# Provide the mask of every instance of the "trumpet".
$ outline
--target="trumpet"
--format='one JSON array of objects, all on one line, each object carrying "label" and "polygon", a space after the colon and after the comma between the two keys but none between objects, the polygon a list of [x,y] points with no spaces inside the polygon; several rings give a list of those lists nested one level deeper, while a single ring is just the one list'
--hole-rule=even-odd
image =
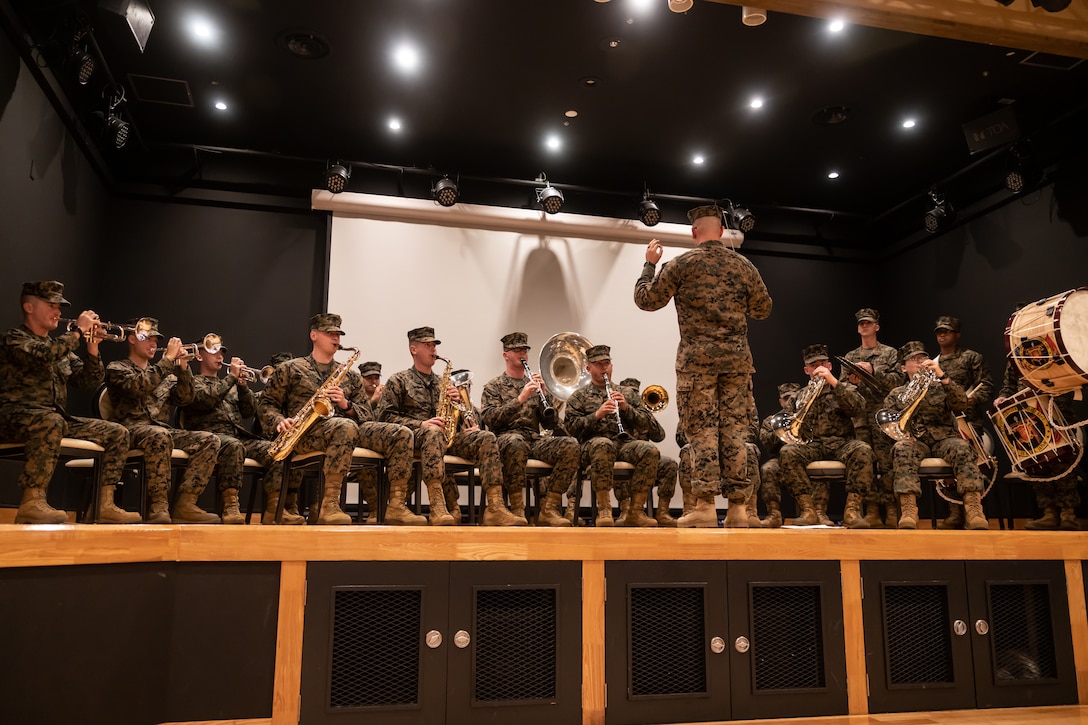
[{"label": "trumpet", "polygon": [[[93,339],[100,341],[120,342],[125,340],[129,334],[135,334],[135,328],[107,322],[96,321],[90,330],[82,335],[89,342]],[[68,332],[79,330],[78,319],[60,318],[58,323]]]},{"label": "trumpet", "polygon": [[[181,350],[188,358],[195,358],[202,351],[206,352],[213,355],[217,353],[222,349],[221,338],[212,332],[205,336],[201,342],[185,344],[181,345]],[[165,354],[166,348],[165,346],[160,349],[161,353]]]},{"label": "trumpet", "polygon": [[[558,414],[555,408],[548,401],[547,396],[542,388],[538,387],[537,391],[543,408],[541,412],[541,418],[542,426],[549,430],[554,429],[558,420]],[[533,373],[527,361],[522,358],[521,363],[530,381],[533,379]]]},{"label": "trumpet", "polygon": [[263,384],[267,384],[275,370],[274,366],[270,365],[260,368],[256,368],[240,365],[242,375],[248,381],[257,380]]}]

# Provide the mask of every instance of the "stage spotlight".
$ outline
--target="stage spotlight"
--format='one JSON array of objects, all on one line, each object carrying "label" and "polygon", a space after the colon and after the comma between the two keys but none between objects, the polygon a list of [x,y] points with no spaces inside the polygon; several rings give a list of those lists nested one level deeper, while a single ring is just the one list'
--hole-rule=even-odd
[{"label": "stage spotlight", "polygon": [[1031,3],[1034,7],[1041,8],[1048,12],[1058,12],[1067,8],[1070,4],[1070,0],[1031,0]]},{"label": "stage spotlight", "polygon": [[1011,148],[1007,159],[1007,170],[1005,180],[1005,186],[1012,193],[1019,194],[1033,187],[1039,181],[1039,174],[1031,159],[1029,150],[1024,145],[1018,145]]},{"label": "stage spotlight", "polygon": [[669,10],[675,13],[684,13],[693,8],[694,0],[668,0],[668,6]]},{"label": "stage spotlight", "polygon": [[661,220],[661,215],[660,210],[656,203],[652,200],[647,192],[638,205],[638,217],[645,226],[651,227],[657,225]]},{"label": "stage spotlight", "polygon": [[326,189],[332,193],[337,194],[344,191],[351,176],[351,167],[338,161],[327,169],[325,176],[325,183]]},{"label": "stage spotlight", "polygon": [[543,188],[536,189],[536,194],[537,202],[540,203],[545,212],[549,214],[555,214],[560,211],[564,202],[564,197],[562,193],[559,189],[552,187],[548,184]]},{"label": "stage spotlight", "polygon": [[955,213],[951,204],[947,201],[942,193],[932,189],[928,194],[934,207],[924,216],[924,225],[927,232],[931,233],[935,233],[951,225],[955,217]]},{"label": "stage spotlight", "polygon": [[722,205],[725,212],[724,219],[725,225],[729,228],[741,231],[746,234],[752,231],[756,224],[755,216],[747,209],[735,206],[730,200],[726,199]]},{"label": "stage spotlight", "polygon": [[96,70],[96,62],[94,56],[89,53],[86,49],[78,46],[74,46],[70,49],[69,56],[69,61],[76,67],[76,76],[77,80],[80,85],[86,85]]},{"label": "stage spotlight", "polygon": [[119,117],[111,112],[107,116],[105,121],[107,133],[107,137],[111,140],[115,148],[119,149],[125,146],[128,138],[130,129],[129,124]]},{"label": "stage spotlight", "polygon": [[451,207],[456,203],[459,197],[459,190],[457,184],[449,179],[444,177],[437,182],[432,190],[433,197],[438,204],[444,207]]}]

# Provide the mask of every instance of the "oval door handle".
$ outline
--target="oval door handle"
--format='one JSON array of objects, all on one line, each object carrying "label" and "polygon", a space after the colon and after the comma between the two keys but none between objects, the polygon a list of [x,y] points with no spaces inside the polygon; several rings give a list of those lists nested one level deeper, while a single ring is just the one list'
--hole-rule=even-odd
[{"label": "oval door handle", "polygon": [[953,629],[954,633],[958,636],[962,636],[966,634],[967,630],[967,623],[960,619],[956,619],[953,624]]},{"label": "oval door handle", "polygon": [[435,649],[441,646],[443,639],[441,633],[436,630],[430,630],[425,637],[425,641],[427,646],[432,649]]},{"label": "oval door handle", "polygon": [[469,633],[464,630],[458,630],[454,636],[454,645],[462,650],[468,646],[471,640]]},{"label": "oval door handle", "polygon": [[736,651],[743,654],[747,652],[750,648],[750,642],[745,636],[741,636],[736,639],[734,644]]},{"label": "oval door handle", "polygon": [[719,654],[723,652],[726,646],[723,638],[716,636],[711,639],[710,645],[711,651],[715,654]]},{"label": "oval door handle", "polygon": [[984,620],[980,619],[975,622],[975,631],[980,635],[986,635],[989,630],[988,623]]}]

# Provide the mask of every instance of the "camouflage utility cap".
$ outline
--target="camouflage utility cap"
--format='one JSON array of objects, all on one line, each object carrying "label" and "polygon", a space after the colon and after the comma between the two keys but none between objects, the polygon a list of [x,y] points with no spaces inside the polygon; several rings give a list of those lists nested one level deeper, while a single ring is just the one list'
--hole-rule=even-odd
[{"label": "camouflage utility cap", "polygon": [[272,355],[269,362],[270,365],[275,366],[292,359],[295,357],[293,353],[289,352],[280,352]]},{"label": "camouflage utility cap", "polygon": [[879,315],[878,311],[872,308],[862,308],[855,313],[856,322],[861,322],[867,320],[871,321],[875,323],[879,323]]},{"label": "camouflage utility cap", "polygon": [[801,388],[800,384],[793,382],[780,384],[777,388],[779,397],[781,398],[794,395]]},{"label": "camouflage utility cap", "polygon": [[135,335],[138,340],[145,340],[152,336],[158,337],[160,339],[165,339],[165,335],[160,332],[158,328],[159,321],[155,318],[149,317],[143,317],[133,321],[129,325],[135,329]]},{"label": "camouflage utility cap", "polygon": [[310,318],[310,329],[330,333],[346,334],[341,328],[342,320],[341,316],[330,313],[319,313]]},{"label": "camouflage utility cap", "polygon": [[528,343],[528,337],[526,333],[520,332],[513,332],[501,337],[504,351],[523,349],[531,349]]},{"label": "camouflage utility cap", "polygon": [[606,345],[595,345],[587,349],[586,354],[587,362],[594,363],[594,362],[609,361],[611,358],[610,351],[610,347]]},{"label": "camouflage utility cap", "polygon": [[898,353],[898,357],[901,364],[911,357],[918,354],[923,354],[929,357],[924,344],[920,341],[909,341],[900,347]]},{"label": "camouflage utility cap", "polygon": [[723,211],[716,203],[709,205],[705,205],[693,208],[688,213],[689,222],[694,223],[695,220],[704,217],[716,217],[720,220],[723,220]]},{"label": "camouflage utility cap", "polygon": [[375,375],[380,375],[382,367],[381,364],[375,361],[368,361],[359,365],[359,372],[364,377]]},{"label": "camouflage utility cap", "polygon": [[408,331],[407,335],[409,342],[416,342],[425,343],[432,342],[438,345],[442,342],[435,338],[435,332],[433,327],[426,326],[413,329]]},{"label": "camouflage utility cap", "polygon": [[641,384],[639,380],[632,377],[628,377],[620,381],[619,384],[622,387],[629,387],[638,390],[641,388]]},{"label": "camouflage utility cap", "polygon": [[960,332],[960,322],[959,318],[951,316],[941,316],[937,318],[935,325],[934,332],[938,332],[943,329],[946,329],[956,333]]},{"label": "camouflage utility cap", "polygon": [[828,346],[824,344],[812,344],[803,349],[803,359],[805,364],[809,365],[820,360],[830,360]]},{"label": "camouflage utility cap", "polygon": [[63,289],[64,285],[58,281],[39,281],[35,282],[23,282],[21,296],[33,296],[44,300],[52,304],[58,304],[62,306],[69,306],[70,302],[63,297]]}]

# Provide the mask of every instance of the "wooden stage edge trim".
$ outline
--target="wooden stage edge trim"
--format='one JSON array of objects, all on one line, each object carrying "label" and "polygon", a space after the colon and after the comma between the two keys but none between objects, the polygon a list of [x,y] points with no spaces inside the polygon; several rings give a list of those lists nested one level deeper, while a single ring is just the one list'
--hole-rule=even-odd
[{"label": "wooden stage edge trim", "polygon": [[787,561],[822,560],[1088,560],[1088,532],[997,530],[983,531],[800,529],[576,529],[459,527],[453,528],[366,526],[338,527],[281,527],[254,525],[0,525],[0,568],[165,561],[526,561],[774,560]]}]

